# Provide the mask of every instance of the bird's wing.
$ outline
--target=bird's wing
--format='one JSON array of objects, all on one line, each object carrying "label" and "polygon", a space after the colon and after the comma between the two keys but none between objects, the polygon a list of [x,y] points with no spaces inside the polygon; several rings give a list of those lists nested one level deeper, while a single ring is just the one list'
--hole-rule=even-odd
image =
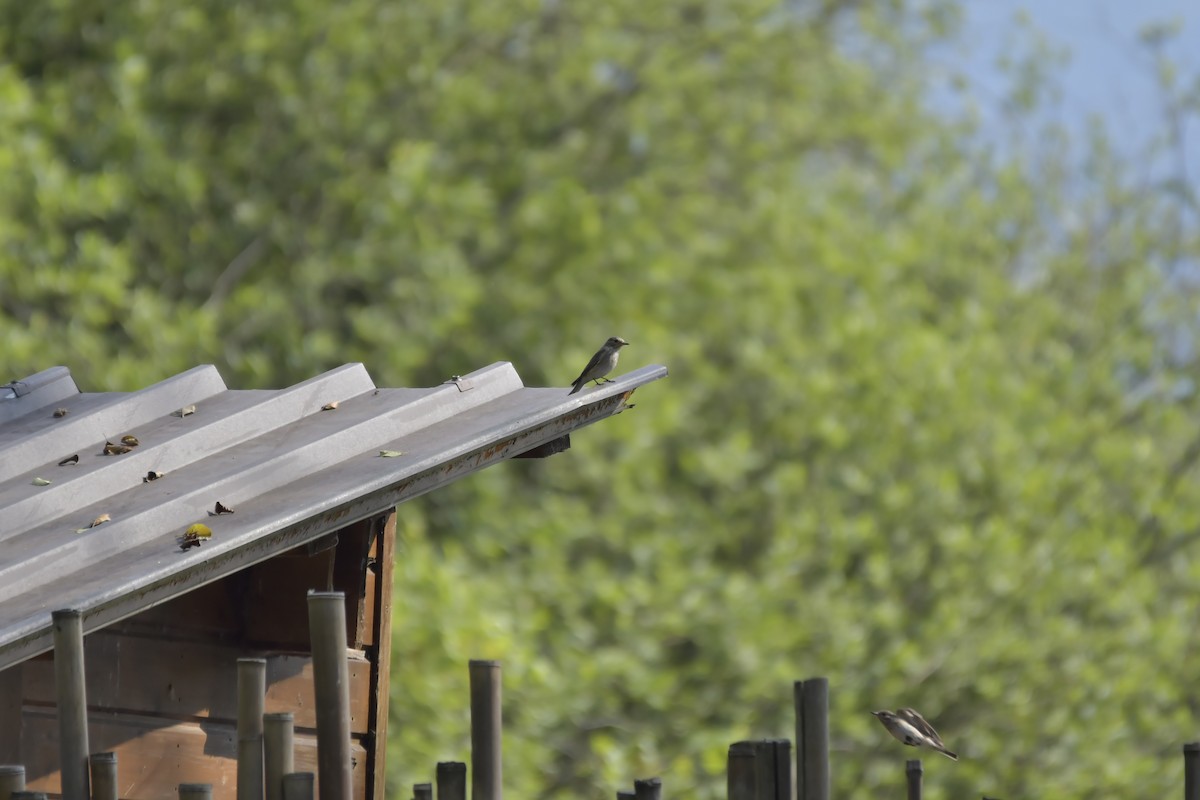
[{"label": "bird's wing", "polygon": [[914,709],[906,707],[900,709],[896,712],[898,717],[902,718],[910,724],[919,732],[939,748],[945,748],[944,744],[935,729]]},{"label": "bird's wing", "polygon": [[572,383],[577,383],[592,370],[597,366],[607,347],[603,347],[595,353],[582,371],[577,379]]}]

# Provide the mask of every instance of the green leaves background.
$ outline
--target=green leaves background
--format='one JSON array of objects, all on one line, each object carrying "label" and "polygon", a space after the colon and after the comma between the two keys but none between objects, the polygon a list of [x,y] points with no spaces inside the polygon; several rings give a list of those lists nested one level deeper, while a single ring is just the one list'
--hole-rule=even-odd
[{"label": "green leaves background", "polygon": [[[379,385],[430,385],[497,360],[513,360],[528,385],[565,385],[608,334],[630,339],[621,364],[667,363],[672,378],[639,391],[636,410],[576,436],[569,454],[496,468],[402,507],[389,767],[394,789],[430,777],[435,761],[468,756],[467,658],[505,661],[506,781],[515,797],[599,796],[655,773],[673,796],[722,797],[725,747],[741,737],[790,735],[791,680],[822,674],[832,681],[835,793],[899,796],[904,757],[866,712],[908,703],[925,711],[963,761],[927,764],[928,795],[1081,796],[1177,791],[1179,743],[1197,736],[1191,679],[1200,505],[1189,490],[1200,445],[1194,390],[1196,188],[1178,173],[1162,180],[1114,155],[1100,128],[1084,143],[1051,129],[1029,138],[1039,63],[1016,65],[1011,139],[978,129],[969,110],[955,119],[928,111],[929,46],[954,40],[959,11],[955,3],[601,2],[252,4],[140,2],[101,8],[70,2],[0,4],[0,363],[12,377],[67,363],[84,391],[130,390],[207,361],[239,388],[283,386],[344,362],[364,361]],[[1200,94],[1173,75],[1171,114],[1190,120]]]}]

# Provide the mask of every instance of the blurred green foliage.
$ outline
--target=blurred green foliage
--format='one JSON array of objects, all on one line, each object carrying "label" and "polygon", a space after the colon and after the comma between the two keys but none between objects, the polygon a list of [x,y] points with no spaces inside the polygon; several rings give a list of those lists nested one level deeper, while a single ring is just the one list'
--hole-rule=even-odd
[{"label": "blurred green foliage", "polygon": [[[236,388],[283,386],[347,361],[365,361],[379,385],[428,385],[498,360],[512,360],[528,384],[565,385],[608,334],[630,339],[621,367],[665,362],[673,377],[639,392],[637,410],[576,435],[570,454],[492,469],[401,508],[389,764],[394,796],[432,775],[434,761],[468,757],[467,658],[501,658],[505,665],[505,779],[514,797],[596,797],[659,774],[671,796],[722,797],[725,748],[738,738],[791,735],[791,680],[822,674],[831,680],[835,795],[899,796],[907,756],[866,712],[908,703],[924,710],[963,761],[927,763],[927,796],[1083,797],[1177,792],[1179,743],[1197,734],[1194,692],[1200,497],[1191,491],[1200,454],[1195,351],[1197,236],[1195,189],[1182,169],[1161,180],[1111,154],[1101,130],[1081,144],[1047,129],[999,147],[971,119],[930,112],[928,47],[956,37],[956,3],[732,0],[442,2],[60,3],[0,2],[0,365],[12,377],[67,363],[84,391],[129,390],[208,361]],[[1046,74],[1037,58],[1014,66],[1013,125],[1027,133]],[[1170,73],[1168,122],[1194,119],[1200,93]]]}]

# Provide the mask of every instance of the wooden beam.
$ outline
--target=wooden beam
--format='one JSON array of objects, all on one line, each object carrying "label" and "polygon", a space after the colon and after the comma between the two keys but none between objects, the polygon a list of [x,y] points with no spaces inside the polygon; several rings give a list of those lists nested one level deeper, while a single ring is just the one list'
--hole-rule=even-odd
[{"label": "wooden beam", "polygon": [[368,603],[372,610],[372,645],[367,652],[371,665],[369,727],[371,734],[368,744],[368,797],[372,800],[384,800],[386,789],[386,771],[385,754],[387,741],[391,643],[392,592],[394,576],[394,561],[396,530],[396,513],[392,512],[376,520],[377,529],[371,546],[367,569]]}]

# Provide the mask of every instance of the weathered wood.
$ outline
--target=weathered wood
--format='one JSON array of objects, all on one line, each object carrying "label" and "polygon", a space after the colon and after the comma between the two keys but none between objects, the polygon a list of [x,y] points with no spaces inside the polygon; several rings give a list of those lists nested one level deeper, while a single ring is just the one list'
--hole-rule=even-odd
[{"label": "weathered wood", "polygon": [[283,787],[282,780],[284,775],[295,771],[294,758],[294,715],[290,712],[264,714],[264,792],[265,800],[283,800]]},{"label": "weathered wood", "polygon": [[470,660],[469,665],[471,729],[471,754],[472,800],[502,800],[502,726],[501,703],[501,662],[486,660]]},{"label": "weathered wood", "polygon": [[906,761],[907,800],[920,800],[922,795],[922,788],[923,768],[921,760],[917,759],[911,759]]},{"label": "weathered wood", "polygon": [[[396,515],[394,511],[376,520],[377,533],[372,542],[366,573],[367,577],[366,605],[370,621],[372,646],[367,649],[367,656],[371,663],[368,725],[376,745],[369,750],[370,759],[368,797],[372,800],[385,800],[386,784],[386,747],[389,713],[389,687],[391,656],[391,628],[392,616],[391,593],[394,580],[394,558],[396,527]],[[355,705],[352,700],[352,727]]]},{"label": "weathered wood", "polygon": [[88,768],[88,727],[82,622],[82,614],[79,610],[68,609],[52,611],[54,647],[54,666],[59,728],[59,744],[62,792],[64,800],[88,800],[90,794]]},{"label": "weathered wood", "polygon": [[341,592],[308,592],[308,603],[311,643],[313,659],[319,752],[318,791],[322,800],[349,800],[352,796],[350,754],[351,741],[346,650],[345,595]]},{"label": "weathered wood", "polygon": [[9,800],[13,792],[25,790],[25,769],[23,765],[9,764],[11,765],[0,765],[0,800]]},{"label": "weathered wood", "polygon": [[[756,800],[776,800],[781,797],[778,793],[776,783],[777,770],[775,760],[776,751],[773,740],[761,740],[755,742],[755,794]],[[782,800],[790,800],[790,798],[782,798]]]},{"label": "weathered wood", "polygon": [[211,800],[213,793],[213,788],[211,784],[203,783],[181,783],[178,787],[178,794],[179,800]]},{"label": "weathered wood", "polygon": [[1200,742],[1192,742],[1183,744],[1184,766],[1184,788],[1185,800],[1200,800]]},{"label": "weathered wood", "polygon": [[796,734],[796,748],[797,790],[799,800],[830,800],[828,721],[828,682],[826,678],[818,677],[794,683],[794,699]]},{"label": "weathered wood", "polygon": [[634,780],[635,796],[636,800],[661,800],[662,790],[662,782],[658,777],[638,780]]},{"label": "weathered wood", "polygon": [[742,741],[730,745],[727,758],[727,800],[755,800],[756,780],[756,742]]},{"label": "weathered wood", "polygon": [[238,658],[237,663],[237,700],[238,704],[237,723],[237,800],[263,800],[263,721],[266,687],[266,660],[259,658]]},{"label": "weathered wood", "polygon": [[433,787],[432,783],[418,783],[413,785],[413,800],[434,800]]},{"label": "weathered wood", "polygon": [[794,796],[794,785],[792,747],[791,741],[787,739],[774,739],[773,743],[776,772],[774,780],[776,788],[776,797],[780,800],[791,800]]},{"label": "weathered wood", "polygon": [[283,793],[284,800],[313,800],[314,796],[315,775],[310,772],[297,772],[286,774],[283,779]]},{"label": "weathered wood", "polygon": [[351,647],[361,648],[374,644],[373,623],[368,617],[371,596],[367,588],[369,553],[377,527],[376,518],[367,518],[343,527],[337,532],[338,540],[332,575],[333,581],[332,590],[342,592],[346,598],[344,606],[348,641]]},{"label": "weathered wood", "polygon": [[20,762],[21,734],[21,712],[23,701],[23,673],[21,665],[16,665],[0,672],[0,720],[5,721],[0,727],[0,764],[15,764]]},{"label": "weathered wood", "polygon": [[466,788],[467,768],[465,762],[439,762],[436,767],[437,800],[466,800]]},{"label": "weathered wood", "polygon": [[92,800],[118,800],[118,765],[116,754],[111,752],[92,753],[89,759],[92,796]]},{"label": "weathered wood", "polygon": [[[118,710],[165,716],[177,720],[204,719],[231,721],[237,718],[236,693],[229,690],[237,681],[236,661],[246,650],[236,646],[213,642],[175,641],[99,631],[85,638],[85,660],[95,666],[87,681],[88,704],[91,709]],[[266,713],[293,711],[295,728],[315,731],[316,721],[311,659],[307,655],[264,654],[267,662],[265,708]],[[367,734],[371,718],[370,697],[373,665],[362,652],[347,651],[350,686],[352,731],[357,734]],[[34,658],[23,665],[25,701],[33,704],[54,705],[53,663]],[[110,672],[110,680],[99,679]]]},{"label": "weathered wood", "polygon": [[[121,714],[91,712],[91,739],[97,748],[115,751],[121,767],[123,797],[164,797],[174,795],[181,777],[232,789],[236,784],[236,727],[230,723],[205,722],[200,724]],[[57,794],[60,788],[58,769],[57,730],[53,709],[31,709],[26,711],[26,728],[29,741],[36,744],[27,748],[26,764],[27,784],[32,789]],[[295,766],[297,770],[315,772],[317,768],[317,744],[315,736],[298,733],[295,737]],[[355,797],[365,797],[367,760],[365,747],[356,742],[350,750]]]}]

